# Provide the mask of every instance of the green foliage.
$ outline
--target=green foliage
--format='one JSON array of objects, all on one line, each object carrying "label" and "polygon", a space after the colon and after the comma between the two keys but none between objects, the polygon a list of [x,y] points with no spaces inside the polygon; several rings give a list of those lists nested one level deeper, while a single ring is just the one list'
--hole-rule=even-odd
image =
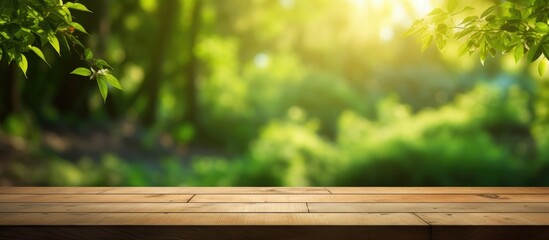
[{"label": "green foliage", "polygon": [[[0,81],[0,117],[0,146],[8,152],[0,157],[5,170],[1,180],[16,185],[151,185],[230,186],[245,185],[535,185],[548,184],[549,160],[549,130],[547,104],[549,83],[531,81],[528,70],[547,71],[544,64],[521,69],[506,63],[514,57],[524,62],[531,50],[528,43],[505,52],[509,55],[479,70],[469,59],[455,57],[452,41],[457,38],[467,44],[476,31],[455,28],[465,20],[485,28],[490,15],[505,16],[505,7],[495,8],[484,17],[477,10],[459,7],[456,0],[422,20],[429,28],[413,30],[426,42],[448,52],[442,56],[433,51],[422,54],[410,45],[415,39],[395,38],[417,14],[434,1],[343,1],[321,0],[279,1],[153,1],[79,1],[98,11],[92,15],[85,12],[63,27],[46,25],[55,30],[44,41],[34,33],[35,41],[24,54],[32,81],[12,82],[21,76],[10,74],[14,66],[25,65],[24,58],[13,55],[12,67],[0,66],[8,81]],[[128,94],[102,107],[109,92],[121,86],[109,63],[96,57],[103,56],[124,73],[121,79]],[[65,62],[49,59],[60,53],[67,59],[68,48],[83,61],[75,70],[64,68]],[[94,82],[68,81],[59,77],[70,71],[83,79],[92,78]],[[485,33],[485,52],[489,55],[493,42],[492,33]],[[480,10],[495,1],[468,1]],[[93,26],[94,21],[100,22],[100,31],[88,31],[80,26]],[[541,36],[547,27],[535,21],[536,36]],[[66,3],[67,11],[85,10],[79,4]],[[98,84],[99,91],[91,99],[88,84]],[[10,54],[0,46],[0,58],[7,62]],[[34,66],[35,61],[48,60],[52,67]],[[81,41],[87,37],[86,46],[71,41],[70,35]],[[105,54],[94,54],[88,47],[103,49]],[[158,116],[143,126],[145,117]],[[172,24],[165,17],[174,12]],[[530,4],[516,1],[515,6]],[[512,34],[513,26],[504,26]],[[1,30],[9,28],[0,22]],[[434,19],[441,23],[429,25]],[[21,98],[19,103],[9,100]]]},{"label": "green foliage", "polygon": [[305,122],[304,116],[299,108],[294,108],[290,110],[289,120],[280,122],[277,121],[270,124],[263,130],[259,138],[251,148],[251,161],[247,163],[255,167],[248,173],[256,176],[249,182],[262,183],[270,185],[291,186],[324,185],[333,183],[333,174],[339,171],[338,166],[341,166],[341,162],[334,147],[321,137],[316,134],[318,126],[314,121],[310,122]]},{"label": "green foliage", "polygon": [[92,71],[89,69],[81,67],[80,67],[76,69],[71,72],[70,74],[73,74],[83,76],[90,76],[92,75]]},{"label": "green foliage", "polygon": [[[379,103],[378,120],[369,120],[351,111],[344,112],[340,117],[337,142],[330,142],[318,135],[316,121],[306,121],[303,111],[294,107],[287,120],[271,122],[252,145],[249,156],[241,159],[195,158],[187,182],[192,185],[259,185],[263,186],[308,185],[453,185],[518,185],[531,184],[529,180],[543,177],[543,169],[547,164],[542,156],[525,155],[524,148],[536,149],[535,142],[529,132],[528,125],[531,118],[527,109],[528,96],[519,88],[499,89],[491,85],[484,85],[462,95],[452,103],[438,109],[429,109],[413,114],[408,106],[402,104],[393,96]],[[501,136],[511,132],[522,138],[513,137],[501,142]],[[539,154],[547,152],[540,147]],[[530,161],[537,161],[533,166]]]},{"label": "green foliage", "polygon": [[[549,167],[547,160],[547,129],[536,129],[532,135],[528,127],[531,117],[527,109],[528,96],[515,85],[505,90],[492,85],[482,85],[470,92],[459,96],[455,101],[437,109],[425,109],[414,114],[395,97],[389,97],[378,103],[378,116],[376,120],[366,118],[352,111],[346,111],[340,115],[336,141],[331,141],[318,134],[318,125],[316,121],[307,119],[306,114],[299,108],[292,108],[285,120],[273,120],[262,130],[260,135],[251,145],[248,153],[236,157],[208,156],[195,156],[187,163],[176,157],[160,158],[159,167],[151,168],[149,163],[137,161],[127,162],[113,154],[105,154],[96,163],[89,158],[83,158],[74,163],[55,157],[36,163],[46,166],[38,167],[18,162],[12,165],[12,172],[26,184],[139,186],[143,185],[198,186],[256,186],[389,185],[465,185],[478,186],[547,184],[546,172]],[[504,138],[499,135],[514,134]],[[523,148],[532,148],[526,152]]]},{"label": "green foliage", "polygon": [[540,76],[544,74],[546,62],[549,57],[549,0],[529,0],[525,1],[506,1],[488,8],[479,15],[464,16],[464,14],[475,9],[467,6],[459,11],[456,7],[457,1],[449,1],[446,9],[438,8],[434,10],[425,18],[416,20],[409,30],[408,34],[417,34],[424,50],[430,45],[433,40],[440,51],[444,49],[448,40],[464,40],[460,49],[461,54],[478,52],[480,60],[483,64],[488,56],[495,56],[499,53],[504,54],[513,54],[517,63],[526,54],[527,63],[531,63],[541,58],[538,69]]},{"label": "green foliage", "polygon": [[[88,34],[83,26],[75,21],[70,10],[92,12],[87,7],[79,3],[68,2],[63,4],[63,1],[55,0],[22,0],[18,1],[7,0],[0,2],[0,61],[5,54],[8,64],[14,60],[26,77],[28,68],[28,63],[26,55],[28,52],[32,52],[42,59],[44,62],[48,63],[41,49],[48,44],[61,56],[61,41],[69,51],[72,49],[78,52],[86,62],[89,69],[95,73],[99,73],[111,67],[103,60],[99,59],[93,59],[93,54],[90,49],[85,48],[74,31],[77,30],[83,33]],[[77,68],[72,73],[77,75],[88,76],[92,79],[104,76],[104,74],[94,74],[83,72],[82,68]],[[106,82],[116,88],[121,89],[119,82],[112,75],[107,77]],[[104,100],[108,91],[101,90],[101,84],[99,84]],[[80,52],[84,50],[84,56]]]},{"label": "green foliage", "polygon": [[529,117],[526,108],[526,96],[517,89],[510,89],[506,96],[504,91],[484,86],[458,98],[455,103],[436,110],[424,110],[412,116],[406,106],[393,99],[386,100],[380,108],[382,118],[378,121],[370,121],[350,112],[341,116],[338,142],[340,152],[348,157],[349,164],[337,180],[337,185],[439,185],[515,185],[524,183],[532,173],[521,159],[527,158],[520,155],[520,151],[514,152],[518,145],[533,143],[532,138],[518,139],[507,143],[497,142],[497,135],[512,130],[529,134],[528,125]]}]

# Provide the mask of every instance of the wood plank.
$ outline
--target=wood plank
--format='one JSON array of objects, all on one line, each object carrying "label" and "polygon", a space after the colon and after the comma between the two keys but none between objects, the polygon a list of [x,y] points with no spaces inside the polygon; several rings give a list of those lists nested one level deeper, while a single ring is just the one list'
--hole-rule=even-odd
[{"label": "wood plank", "polygon": [[397,195],[393,194],[385,195],[373,195],[370,194],[366,195],[197,195],[191,199],[191,202],[307,202],[311,203],[316,202],[495,202],[549,202],[549,195],[437,195],[429,195],[425,194],[419,195]]},{"label": "wood plank", "polygon": [[27,212],[30,213],[60,213],[64,212],[83,213],[93,212],[102,213],[106,213],[123,212],[127,213],[136,212],[154,212],[158,213],[179,212],[253,212],[261,213],[262,212],[309,212],[306,203],[130,203],[126,202],[124,203],[0,203],[0,212],[7,213]]},{"label": "wood plank", "polygon": [[549,226],[452,226],[450,227],[438,226],[432,228],[432,240],[500,240],[523,239],[549,239]]},{"label": "wood plank", "polygon": [[223,240],[254,240],[258,239],[265,240],[301,240],[305,239],[326,240],[342,239],[349,240],[380,239],[417,240],[424,240],[429,239],[430,233],[429,228],[425,226],[301,226],[297,227],[293,226],[79,226],[65,226],[31,227],[27,226],[5,227],[0,227],[0,239],[35,240],[96,240],[100,239],[113,240],[202,240],[206,239]]},{"label": "wood plank", "polygon": [[164,226],[173,225],[198,226],[202,225],[215,226],[238,226],[245,225],[262,226],[281,225],[285,226],[326,225],[356,226],[369,225],[383,226],[394,225],[419,226],[426,226],[427,224],[415,215],[408,213],[292,213],[0,213],[0,225],[8,226],[27,225],[45,226],[52,225],[69,225],[73,226],[84,225],[117,226],[133,226],[142,225],[153,226],[160,225]]},{"label": "wood plank", "polygon": [[504,226],[509,225],[526,225],[530,226],[543,225],[549,226],[549,213],[417,213],[418,216],[433,226],[438,226],[477,225],[487,226],[490,225]]},{"label": "wood plank", "polygon": [[549,194],[549,187],[326,187],[332,194],[526,194],[530,195],[535,194]]},{"label": "wood plank", "polygon": [[77,195],[71,195],[67,194],[57,195],[45,195],[41,194],[37,195],[22,195],[24,194],[10,195],[6,194],[1,196],[0,202],[27,203],[32,202],[40,203],[57,202],[186,202],[194,195],[164,195],[160,194],[148,195]]},{"label": "wood plank", "polygon": [[331,194],[323,187],[119,187],[115,188],[111,188],[101,194]]},{"label": "wood plank", "polygon": [[549,203],[309,203],[308,205],[310,212],[416,212],[414,213],[423,212],[506,212],[542,212],[549,213]]},{"label": "wood plank", "polygon": [[98,194],[113,188],[111,187],[0,187],[0,194]]}]

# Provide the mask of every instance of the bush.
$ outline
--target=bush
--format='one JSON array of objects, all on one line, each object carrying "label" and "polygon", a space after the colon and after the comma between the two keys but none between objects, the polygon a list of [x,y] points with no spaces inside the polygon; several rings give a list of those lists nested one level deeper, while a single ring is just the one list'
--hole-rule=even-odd
[{"label": "bush", "polygon": [[318,125],[313,121],[305,122],[301,110],[297,108],[290,109],[290,119],[285,121],[276,121],[269,124],[262,132],[258,140],[254,142],[251,148],[251,153],[252,161],[249,163],[255,167],[252,172],[257,177],[256,181],[269,185],[294,186],[325,185],[332,183],[331,177],[338,169],[340,163],[336,149],[326,141],[317,135]]},{"label": "bush", "polygon": [[342,154],[346,156],[350,162],[346,171],[340,172],[335,184],[340,185],[511,185],[524,184],[528,176],[533,173],[525,168],[524,159],[519,159],[507,148],[494,140],[492,125],[527,127],[529,119],[524,96],[517,90],[510,90],[508,97],[504,99],[504,92],[486,86],[482,86],[469,93],[460,97],[455,103],[436,110],[425,110],[415,115],[411,114],[407,107],[389,99],[381,103],[379,120],[375,122],[364,119],[351,112],[344,113],[340,120],[340,127],[338,139],[338,146]]}]

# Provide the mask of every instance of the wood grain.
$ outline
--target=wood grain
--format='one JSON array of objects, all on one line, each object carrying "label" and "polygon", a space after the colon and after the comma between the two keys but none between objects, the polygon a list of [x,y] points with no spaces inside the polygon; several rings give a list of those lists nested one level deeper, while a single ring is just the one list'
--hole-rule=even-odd
[{"label": "wood grain", "polygon": [[191,199],[191,202],[307,202],[311,203],[318,202],[415,202],[491,202],[495,203],[500,202],[549,202],[549,195],[431,195],[423,194],[419,195],[405,194],[398,195],[394,194],[384,195],[374,195],[370,194],[364,195],[280,195],[221,195],[197,195]]},{"label": "wood grain", "polygon": [[295,225],[299,226],[312,225],[339,225],[343,226],[348,225],[353,226],[370,225],[385,226],[389,225],[426,226],[426,223],[413,214],[407,213],[299,213],[0,213],[0,225],[8,226],[22,226],[35,225],[39,226],[56,225],[65,225],[76,226],[80,225],[127,226],[135,226],[142,225],[151,226],[160,225],[164,226],[173,225],[198,226],[202,225],[215,226],[221,225],[232,226],[239,226],[243,225],[258,226]]},{"label": "wood grain", "polygon": [[27,203],[34,202],[38,203],[59,202],[186,202],[194,195],[164,195],[160,194],[148,195],[80,195],[82,194],[74,195],[75,194],[47,195],[42,194],[34,195],[12,194],[5,194],[0,196],[0,202]]},{"label": "wood grain", "polygon": [[98,194],[113,188],[111,187],[0,187],[0,194]]},{"label": "wood grain", "polygon": [[516,213],[525,212],[532,212],[537,213],[542,212],[549,213],[549,203],[308,203],[309,212],[412,212],[416,213],[425,212],[441,212],[445,213],[450,212],[512,212]]},{"label": "wood grain", "polygon": [[112,188],[102,193],[103,194],[331,194],[323,187],[120,187],[116,188]]},{"label": "wood grain", "polygon": [[35,240],[118,240],[122,239],[127,240],[214,240],[300,240],[306,239],[323,240],[343,239],[348,240],[382,239],[399,240],[424,240],[429,239],[430,233],[429,228],[425,226],[102,226],[75,226],[27,227],[23,226],[5,227],[0,227],[0,239]]},{"label": "wood grain", "polygon": [[535,194],[549,194],[549,187],[327,187],[327,190],[334,194],[407,194],[526,194],[530,195]]},{"label": "wood grain", "polygon": [[32,213],[60,213],[65,212],[88,213],[96,212],[97,213],[114,213],[118,212],[122,213],[141,212],[161,213],[176,212],[244,212],[309,212],[305,203],[133,203],[125,202],[123,203],[0,203],[0,212],[7,213],[27,212]]},{"label": "wood grain", "polygon": [[524,187],[503,188],[495,187],[472,188],[464,187],[446,187],[428,188],[422,187],[390,188],[384,187],[364,188],[346,187],[342,188],[304,187],[287,188],[275,187],[218,187],[214,188],[200,187],[120,187],[45,187],[2,187],[0,191],[0,239],[76,239],[80,240],[95,239],[175,239],[221,239],[351,239],[440,240],[470,240],[549,239],[549,188],[543,187],[528,188]]}]

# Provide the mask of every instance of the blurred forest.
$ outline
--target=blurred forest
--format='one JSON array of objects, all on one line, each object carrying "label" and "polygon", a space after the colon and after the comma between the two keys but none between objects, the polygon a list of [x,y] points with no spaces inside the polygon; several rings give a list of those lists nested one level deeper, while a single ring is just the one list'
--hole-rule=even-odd
[{"label": "blurred forest", "polygon": [[[142,0],[81,0],[94,14],[75,12],[74,16],[91,34],[78,36],[99,57],[108,60],[125,91],[111,91],[104,104],[95,82],[68,73],[80,65],[80,57],[67,51],[59,58],[52,47],[42,49],[51,67],[35,56],[29,58],[27,80],[14,62],[8,66],[3,58],[0,65],[0,185],[83,186],[96,185],[125,186],[316,186],[320,185],[475,186],[549,185],[549,73],[539,77],[534,65],[522,61],[516,64],[512,56],[498,55],[482,65],[476,56],[458,56],[459,43],[448,43],[447,50],[440,54],[433,45],[423,54],[416,38],[402,35],[413,22],[445,2],[441,0]],[[498,1],[463,0],[460,4],[472,6],[481,11]]]}]

